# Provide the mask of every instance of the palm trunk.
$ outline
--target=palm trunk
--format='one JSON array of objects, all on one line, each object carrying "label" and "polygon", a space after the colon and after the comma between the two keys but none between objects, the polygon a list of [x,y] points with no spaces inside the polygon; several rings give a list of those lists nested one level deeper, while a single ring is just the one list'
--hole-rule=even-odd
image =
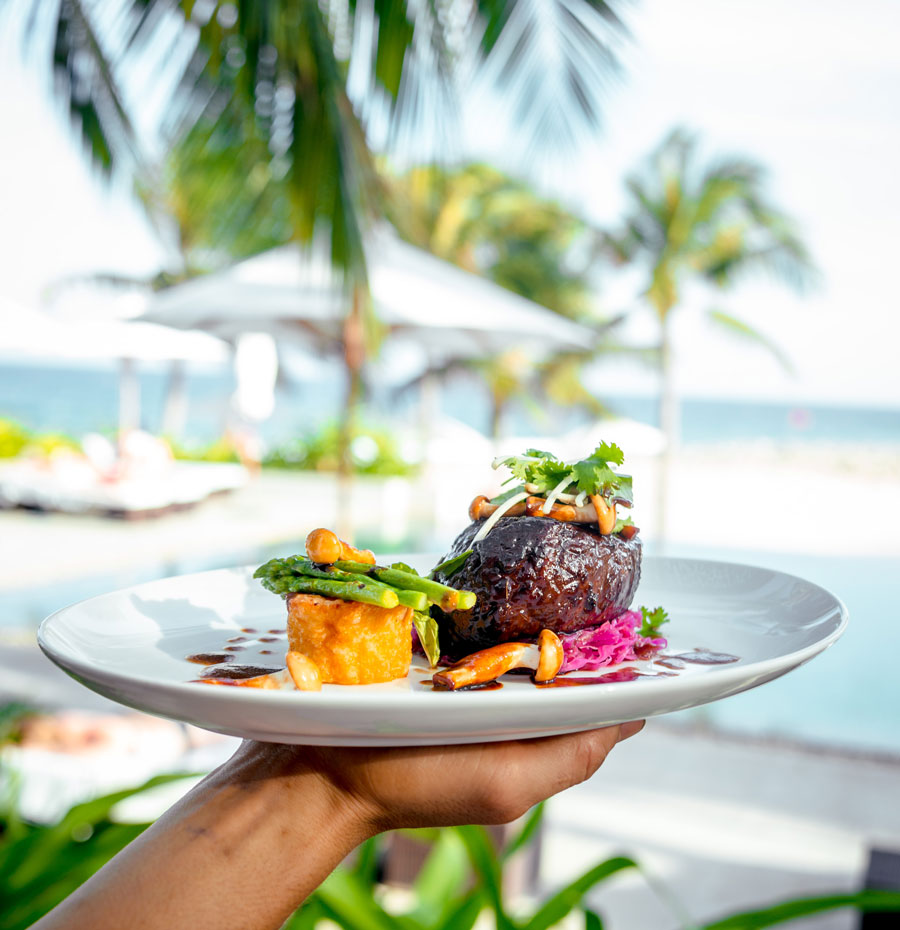
[{"label": "palm trunk", "polygon": [[669,322],[665,317],[662,323],[662,331],[660,347],[660,372],[661,378],[659,398],[659,421],[664,440],[664,444],[660,462],[657,487],[657,528],[659,544],[665,545],[668,527],[668,512],[672,463],[680,432],[680,415],[679,404],[674,381],[674,362]]},{"label": "palm trunk", "polygon": [[499,446],[502,429],[502,420],[505,404],[504,400],[495,393],[492,392],[491,404],[490,433],[494,448],[494,455],[499,455]]},{"label": "palm trunk", "polygon": [[355,530],[352,507],[353,479],[353,464],[350,448],[355,430],[357,409],[363,393],[362,368],[365,355],[362,314],[363,289],[358,286],[353,291],[351,308],[345,320],[343,331],[344,357],[347,376],[347,393],[339,427],[336,526],[338,536],[352,543]]}]

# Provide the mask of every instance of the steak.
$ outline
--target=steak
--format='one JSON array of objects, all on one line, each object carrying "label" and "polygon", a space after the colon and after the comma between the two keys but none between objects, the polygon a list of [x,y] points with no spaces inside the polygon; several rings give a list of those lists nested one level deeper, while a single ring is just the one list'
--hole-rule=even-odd
[{"label": "steak", "polygon": [[432,611],[439,624],[442,653],[453,660],[501,642],[535,640],[544,627],[564,634],[607,621],[629,608],[640,579],[641,541],[637,536],[628,541],[617,535],[600,535],[596,527],[541,517],[516,516],[501,518],[485,538],[473,545],[471,541],[485,521],[474,522],[461,532],[443,561],[470,549],[474,549],[461,568],[449,577],[436,573],[435,579],[459,589],[470,590],[477,595],[477,604],[468,611],[445,612],[436,607]]}]

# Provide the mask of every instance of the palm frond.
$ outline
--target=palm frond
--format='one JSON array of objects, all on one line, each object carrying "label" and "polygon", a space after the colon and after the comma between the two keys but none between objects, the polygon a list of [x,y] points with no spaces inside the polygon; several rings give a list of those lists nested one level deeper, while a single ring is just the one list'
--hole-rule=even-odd
[{"label": "palm frond", "polygon": [[[131,119],[121,97],[119,81],[112,61],[100,38],[89,10],[81,0],[60,0],[53,28],[52,67],[56,93],[66,107],[73,125],[91,156],[93,162],[103,173],[110,174],[121,165],[132,169],[144,167],[141,151]],[[37,41],[33,31],[37,21],[32,19],[27,28],[25,42]]]},{"label": "palm frond", "polygon": [[596,130],[600,125],[601,104],[603,96],[619,72],[613,45],[626,34],[625,26],[609,4],[600,0],[477,0],[477,8],[484,24],[480,45],[485,56],[484,74],[501,89],[528,144],[528,155],[551,148],[568,154],[586,130]]},{"label": "palm frond", "polygon": [[710,320],[722,329],[746,342],[760,346],[772,355],[783,369],[790,374],[795,374],[795,368],[789,356],[769,337],[748,323],[720,309],[711,309],[708,313]]}]

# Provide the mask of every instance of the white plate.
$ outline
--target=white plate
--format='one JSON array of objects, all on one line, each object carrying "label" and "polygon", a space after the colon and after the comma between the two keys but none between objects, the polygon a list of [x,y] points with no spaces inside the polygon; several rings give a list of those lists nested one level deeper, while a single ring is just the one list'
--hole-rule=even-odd
[{"label": "white plate", "polygon": [[[242,663],[279,665],[283,659],[284,636],[271,643],[260,643],[242,629],[250,628],[262,635],[285,626],[285,604],[251,578],[252,568],[228,569],[163,579],[93,598],[58,611],[45,620],[38,633],[39,645],[54,662],[89,688],[125,705],[222,733],[278,742],[359,746],[444,744],[532,737],[569,732],[681,710],[758,686],[796,668],[832,644],[846,628],[847,611],[838,598],[816,585],[790,575],[756,567],[700,560],[646,558],[635,605],[665,606],[672,620],[663,630],[669,641],[668,655],[701,648],[740,657],[736,663],[710,666],[688,665],[674,676],[577,687],[539,689],[524,677],[506,676],[501,690],[451,693],[431,691],[427,670],[415,663],[407,678],[380,685],[354,686],[326,685],[321,692],[286,692],[210,686],[190,682],[201,672],[184,657],[196,653],[219,652],[234,635],[249,638],[235,658]],[[426,570],[434,560],[406,558]]]}]

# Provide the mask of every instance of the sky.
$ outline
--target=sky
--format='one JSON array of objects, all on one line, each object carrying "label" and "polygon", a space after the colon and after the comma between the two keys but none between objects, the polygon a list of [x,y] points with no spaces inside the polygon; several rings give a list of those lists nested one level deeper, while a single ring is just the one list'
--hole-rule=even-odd
[{"label": "sky", "polygon": [[[684,395],[900,406],[900,369],[896,357],[900,326],[894,280],[900,237],[900,54],[900,5],[892,0],[861,0],[854,4],[820,0],[679,0],[646,0],[625,9],[632,37],[622,48],[623,80],[608,98],[602,138],[570,156],[554,175],[541,174],[544,189],[601,222],[614,223],[623,208],[622,178],[673,125],[696,129],[710,155],[738,151],[768,165],[772,199],[797,220],[822,274],[820,287],[804,298],[764,282],[750,283],[714,303],[750,321],[785,348],[797,372],[790,378],[764,353],[718,333],[702,318],[712,295],[692,292],[676,322],[677,383]],[[0,296],[35,306],[60,277],[99,270],[141,275],[155,271],[166,256],[123,186],[110,191],[88,168],[61,115],[54,111],[32,67],[22,66],[8,35],[0,37],[0,120],[4,142],[0,151]],[[504,163],[510,147],[494,100],[482,98],[467,111],[466,145],[473,155]],[[605,365],[594,374],[597,388],[650,394],[656,387],[647,370]],[[628,301],[627,282],[604,278],[598,303],[613,311]],[[639,343],[655,336],[650,315],[635,313],[627,335]]]}]

